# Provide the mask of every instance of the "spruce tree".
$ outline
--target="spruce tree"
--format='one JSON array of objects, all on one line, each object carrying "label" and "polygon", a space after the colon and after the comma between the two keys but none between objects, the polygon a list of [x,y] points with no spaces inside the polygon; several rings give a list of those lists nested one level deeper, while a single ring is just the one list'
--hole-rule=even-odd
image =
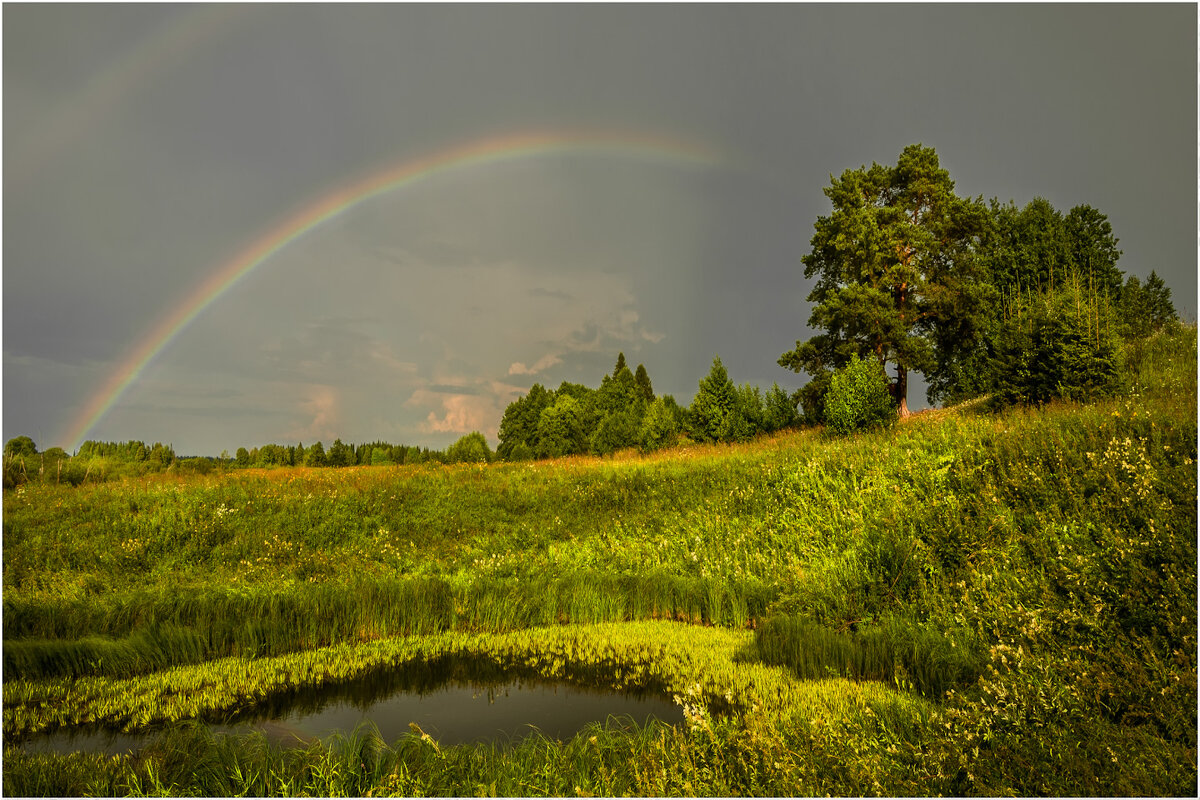
[{"label": "spruce tree", "polygon": [[703,442],[725,441],[729,439],[730,433],[738,428],[738,422],[735,418],[739,413],[738,393],[719,357],[718,355],[713,361],[709,374],[699,382],[699,388],[690,407],[694,439]]},{"label": "spruce tree", "polygon": [[639,363],[635,375],[635,382],[640,392],[643,399],[648,403],[652,402],[655,398],[653,388],[647,371],[643,364]]}]

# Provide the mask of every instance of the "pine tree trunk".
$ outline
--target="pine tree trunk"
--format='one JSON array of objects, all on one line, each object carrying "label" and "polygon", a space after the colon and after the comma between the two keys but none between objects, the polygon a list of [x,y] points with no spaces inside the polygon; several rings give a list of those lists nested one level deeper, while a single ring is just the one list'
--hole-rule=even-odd
[{"label": "pine tree trunk", "polygon": [[907,370],[904,366],[897,365],[897,372],[896,393],[900,418],[904,418],[911,415],[907,405]]}]

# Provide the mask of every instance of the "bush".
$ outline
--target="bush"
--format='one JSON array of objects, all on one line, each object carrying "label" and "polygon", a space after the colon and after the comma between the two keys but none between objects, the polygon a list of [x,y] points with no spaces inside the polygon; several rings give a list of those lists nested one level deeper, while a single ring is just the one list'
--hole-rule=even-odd
[{"label": "bush", "polygon": [[888,381],[881,364],[873,360],[860,360],[855,353],[848,364],[833,374],[825,400],[825,420],[831,429],[842,434],[867,427],[891,425],[895,420],[896,414],[888,388]]},{"label": "bush", "polygon": [[449,447],[446,452],[447,458],[450,462],[488,463],[491,459],[492,454],[484,435],[477,430],[462,437]]},{"label": "bush", "polygon": [[657,397],[649,406],[642,422],[638,437],[639,447],[643,453],[654,451],[672,445],[676,440],[680,430],[680,425],[673,398],[665,397]]}]

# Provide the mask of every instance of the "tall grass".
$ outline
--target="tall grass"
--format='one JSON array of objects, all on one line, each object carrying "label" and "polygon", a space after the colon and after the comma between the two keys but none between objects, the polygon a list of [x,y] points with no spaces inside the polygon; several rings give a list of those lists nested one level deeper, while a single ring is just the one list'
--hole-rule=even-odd
[{"label": "tall grass", "polygon": [[258,586],[242,590],[212,588],[197,594],[147,590],[130,596],[109,596],[101,603],[24,604],[17,600],[5,602],[6,636],[3,655],[6,679],[94,675],[125,676],[232,655],[263,656],[400,635],[410,636],[455,629],[469,631],[505,631],[557,623],[581,623],[646,619],[668,619],[713,625],[740,626],[763,614],[774,593],[771,588],[750,582],[732,587],[713,579],[687,578],[660,571],[627,576],[582,571],[559,575],[541,575],[529,579],[485,577],[467,581],[438,578],[385,579],[368,577],[316,584],[299,584],[282,593]]},{"label": "tall grass", "polygon": [[764,663],[788,665],[801,678],[843,677],[858,680],[877,680],[901,686],[910,686],[926,697],[939,698],[953,686],[964,687],[974,682],[982,672],[984,659],[970,647],[938,633],[918,627],[908,620],[893,619],[855,631],[838,632],[806,618],[778,614],[768,619],[754,632],[758,655]]},{"label": "tall grass", "polygon": [[[706,696],[731,694],[743,717],[638,744],[615,738],[603,746],[625,755],[568,769],[558,746],[529,750],[526,773],[562,768],[576,783],[510,780],[482,751],[454,751],[445,775],[421,784],[412,743],[385,774],[370,770],[374,791],[490,793],[599,791],[603,793],[1192,794],[1196,786],[1197,518],[1196,331],[1188,326],[1135,344],[1129,354],[1131,394],[1087,405],[1064,403],[987,415],[974,406],[921,413],[891,430],[836,439],[805,430],[750,444],[517,465],[241,472],[220,476],[156,476],[78,488],[38,484],[5,491],[3,525],[5,733],[92,720],[135,725],[239,707],[287,686],[325,681],[366,667],[428,656],[430,640],[482,649],[497,660],[556,675],[579,663],[599,664],[617,685],[669,674],[672,692],[700,684]],[[224,787],[233,755],[221,755],[217,784],[167,775],[164,758],[104,767],[114,792]],[[315,751],[289,767],[271,766],[273,793],[327,790],[348,763]],[[646,632],[661,643],[618,644],[625,630]],[[53,761],[13,755],[31,776]],[[237,744],[239,770],[258,764]],[[895,698],[923,703],[918,714]]]}]

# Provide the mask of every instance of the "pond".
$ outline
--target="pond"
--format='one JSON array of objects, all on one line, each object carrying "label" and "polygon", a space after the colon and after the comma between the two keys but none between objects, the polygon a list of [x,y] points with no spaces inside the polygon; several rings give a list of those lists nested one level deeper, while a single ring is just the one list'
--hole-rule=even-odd
[{"label": "pond", "polygon": [[[605,690],[505,673],[492,665],[443,659],[435,662],[376,672],[356,681],[318,689],[295,690],[209,725],[212,731],[226,733],[261,731],[273,742],[298,746],[339,732],[349,734],[364,722],[376,725],[384,741],[390,743],[411,732],[411,722],[444,745],[489,741],[516,741],[535,730],[552,739],[567,740],[591,722],[606,722],[611,716],[624,724],[646,725],[654,719],[671,725],[683,722],[683,710],[660,693],[644,690]],[[29,738],[19,745],[28,751],[134,753],[151,740],[155,733],[131,734],[92,728],[65,730]]]}]

